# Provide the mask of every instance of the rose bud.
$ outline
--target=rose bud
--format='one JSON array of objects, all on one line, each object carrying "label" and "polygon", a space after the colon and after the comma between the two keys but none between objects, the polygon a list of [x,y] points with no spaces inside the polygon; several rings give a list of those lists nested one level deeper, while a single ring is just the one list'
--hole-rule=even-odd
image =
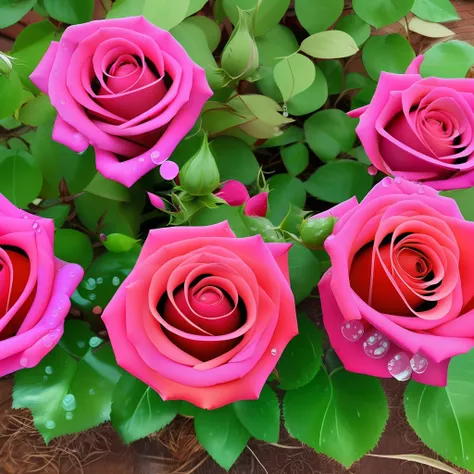
[{"label": "rose bud", "polygon": [[314,249],[321,249],[325,240],[332,232],[337,219],[331,215],[327,217],[317,218],[310,218],[303,221],[300,228],[300,236],[305,246]]}]

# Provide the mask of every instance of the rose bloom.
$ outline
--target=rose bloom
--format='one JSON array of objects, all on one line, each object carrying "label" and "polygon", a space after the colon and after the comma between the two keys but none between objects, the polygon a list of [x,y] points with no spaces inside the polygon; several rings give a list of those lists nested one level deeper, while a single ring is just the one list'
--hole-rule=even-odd
[{"label": "rose bloom", "polygon": [[227,222],[205,227],[171,227],[151,231],[135,267],[123,283],[103,313],[103,319],[106,325],[118,364],[157,391],[164,400],[185,400],[205,409],[213,409],[239,400],[256,399],[286,346],[297,333],[294,298],[289,284],[287,255],[290,245],[282,243],[266,243],[258,236],[247,238],[236,238]]},{"label": "rose bloom", "polygon": [[[206,100],[212,95],[203,70],[192,61],[182,46],[167,32],[153,25],[142,17],[95,21],[68,27],[59,42],[52,42],[41,62],[30,78],[50,99],[58,113],[53,132],[53,139],[82,154],[91,143],[95,150],[97,168],[105,177],[130,186],[150,170],[166,161],[180,141],[194,125]],[[178,165],[167,161],[160,170],[164,179],[173,179],[178,173]]]},{"label": "rose bloom", "polygon": [[82,278],[84,272],[80,266],[66,263],[56,258],[53,251],[54,231],[54,221],[29,214],[17,208],[0,194],[0,373],[0,377],[26,367],[34,367],[52,350],[63,334],[64,320],[70,308],[70,297]]},{"label": "rose bloom", "polygon": [[431,385],[446,385],[448,365],[451,357],[467,352],[474,346],[474,282],[472,266],[474,259],[474,223],[464,220],[454,200],[440,196],[432,188],[406,181],[386,177],[374,187],[359,205],[355,197],[324,213],[338,218],[333,233],[325,242],[325,248],[330,257],[332,266],[323,277],[319,285],[324,322],[331,344],[347,370],[382,377],[394,376],[399,380],[413,379]]},{"label": "rose bloom", "polygon": [[393,74],[382,72],[374,97],[369,105],[355,110],[348,114],[353,117],[361,117],[356,131],[371,162],[382,172],[413,181],[420,181],[439,190],[449,190],[471,187],[474,183],[474,79],[444,79],[432,77],[423,80],[418,72],[424,56],[418,56],[404,75]]}]

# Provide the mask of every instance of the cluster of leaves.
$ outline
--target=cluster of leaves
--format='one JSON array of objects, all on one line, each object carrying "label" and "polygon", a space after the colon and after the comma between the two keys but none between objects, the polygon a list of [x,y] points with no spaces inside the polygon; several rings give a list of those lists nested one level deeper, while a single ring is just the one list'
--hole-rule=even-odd
[{"label": "cluster of leaves", "polygon": [[[270,442],[278,441],[281,399],[285,427],[293,437],[348,466],[375,447],[388,418],[387,401],[377,379],[349,373],[340,367],[320,330],[305,315],[300,315],[300,334],[289,345],[258,401],[244,401],[213,411],[202,410],[183,402],[163,402],[154,391],[118,368],[109,343],[96,337],[103,328],[99,315],[132,268],[149,229],[171,225],[205,225],[227,220],[238,237],[260,234],[267,241],[292,241],[289,275],[297,303],[311,294],[328,262],[327,253],[306,248],[300,239],[300,226],[308,211],[318,211],[356,195],[361,200],[379,177],[368,173],[369,160],[356,140],[356,122],[344,112],[370,103],[381,71],[403,73],[420,50],[420,36],[436,39],[437,43],[426,51],[421,71],[423,76],[464,77],[474,63],[474,46],[450,39],[452,33],[443,23],[459,18],[449,0],[294,0],[230,0],[117,0],[98,12],[93,0],[0,0],[0,27],[12,26],[32,8],[45,19],[26,27],[17,38],[7,58],[0,58],[0,191],[16,205],[44,217],[53,218],[56,226],[55,251],[59,258],[82,265],[87,272],[72,300],[83,321],[69,321],[62,341],[36,368],[20,371],[15,378],[14,407],[28,407],[46,441],[62,434],[81,431],[109,420],[127,443],[165,427],[177,415],[194,416],[197,437],[213,458],[227,470],[234,463],[251,437]],[[170,31],[196,63],[204,67],[214,95],[205,106],[197,124],[170,157],[181,166],[180,185],[163,181],[158,172],[151,172],[129,190],[96,172],[92,147],[80,156],[51,139],[56,111],[28,78],[52,41],[58,41],[66,26],[100,17],[115,18],[142,15],[156,25]],[[425,387],[410,381],[404,401],[409,422],[427,445],[456,464],[474,471],[473,433],[474,413],[469,402],[473,389],[468,372],[474,354],[457,357],[450,366],[448,388]],[[239,180],[254,194],[269,190],[269,208],[265,217],[247,217],[241,207],[231,207],[215,195],[215,189],[226,180]],[[472,190],[451,193],[471,220]],[[167,209],[158,211],[147,200],[146,190],[162,197]],[[396,23],[390,35],[380,28]]]}]

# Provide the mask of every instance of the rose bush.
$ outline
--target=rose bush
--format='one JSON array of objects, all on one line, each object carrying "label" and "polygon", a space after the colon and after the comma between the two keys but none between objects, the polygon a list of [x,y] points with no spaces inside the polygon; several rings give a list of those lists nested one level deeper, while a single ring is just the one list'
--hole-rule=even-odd
[{"label": "rose bush", "polygon": [[290,245],[277,243],[265,244],[260,236],[238,240],[226,222],[206,227],[181,227],[151,230],[135,267],[119,289],[105,310],[103,316],[119,365],[156,390],[164,400],[185,400],[203,408],[212,409],[240,400],[257,399],[263,386],[287,344],[298,333],[293,295],[289,284],[287,255]]},{"label": "rose bush", "polygon": [[382,377],[394,376],[400,380],[406,380],[413,373],[414,380],[433,385],[445,385],[450,358],[469,351],[474,345],[474,281],[472,274],[474,223],[464,220],[454,200],[440,196],[431,188],[406,181],[385,177],[359,205],[355,198],[338,205],[326,213],[338,218],[333,233],[324,243],[331,260],[331,269],[326,272],[319,285],[324,321],[332,345],[347,370]]},{"label": "rose bush", "polygon": [[47,353],[51,351],[63,334],[64,322],[70,307],[69,298],[82,278],[83,272],[81,266],[66,263],[54,257],[54,226],[52,220],[41,218],[25,212],[16,207],[0,194],[0,213],[1,217],[0,232],[0,377],[26,367],[32,367],[39,363]]},{"label": "rose bush", "polygon": [[[203,70],[192,61],[182,46],[167,32],[153,25],[141,16],[120,19],[96,21],[67,28],[59,42],[52,42],[46,54],[31,76],[31,80],[48,95],[58,114],[53,132],[53,138],[81,154],[90,144],[95,148],[97,169],[106,177],[130,186],[150,170],[165,162],[196,121],[206,100],[212,95]],[[160,170],[164,178],[173,179],[179,170],[173,162],[167,162]]]},{"label": "rose bush", "polygon": [[418,72],[424,56],[418,56],[403,75],[382,72],[376,92],[370,104],[349,113],[351,117],[361,117],[356,131],[371,162],[382,172],[410,180],[423,182],[439,190],[448,190],[471,187],[474,183],[474,100],[472,94],[474,90],[474,79],[460,79],[422,78]]}]

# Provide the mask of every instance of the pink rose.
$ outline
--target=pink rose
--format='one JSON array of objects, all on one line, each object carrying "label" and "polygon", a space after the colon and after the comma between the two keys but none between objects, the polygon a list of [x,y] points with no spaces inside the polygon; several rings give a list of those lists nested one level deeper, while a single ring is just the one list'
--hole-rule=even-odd
[{"label": "pink rose", "polygon": [[348,113],[353,117],[361,117],[356,131],[372,164],[382,172],[413,181],[419,181],[441,190],[467,188],[474,185],[474,79],[459,79],[421,78],[419,71],[424,56],[418,56],[404,75],[382,73],[374,97],[369,105]]},{"label": "pink rose", "polygon": [[0,194],[0,373],[0,377],[26,367],[34,367],[56,345],[63,333],[64,320],[70,308],[70,297],[82,278],[84,272],[80,266],[66,263],[54,257],[53,245],[54,237],[54,225],[52,220],[36,217],[17,208]]},{"label": "pink rose", "polygon": [[355,197],[328,211],[338,219],[332,235],[326,239],[325,248],[330,257],[332,266],[323,277],[319,285],[324,321],[331,343],[347,370],[382,377],[394,376],[399,380],[406,380],[411,377],[420,382],[433,385],[446,385],[448,363],[451,357],[468,352],[474,345],[474,274],[472,268],[474,257],[474,223],[464,220],[454,200],[440,196],[432,188],[406,181],[386,177],[374,187],[359,205]]},{"label": "pink rose", "polygon": [[[97,168],[105,177],[130,186],[147,172],[166,161],[180,141],[194,125],[206,100],[212,95],[203,70],[193,62],[180,44],[167,32],[153,25],[142,17],[95,21],[68,27],[59,42],[52,42],[41,62],[30,78],[41,90],[49,95],[52,104],[58,111],[52,138],[81,154],[91,144],[95,148]],[[172,179],[178,174],[178,166],[168,161],[160,170],[164,179]]]},{"label": "pink rose", "polygon": [[287,255],[290,245],[280,243],[265,244],[260,236],[239,239],[235,237],[227,222],[206,227],[171,227],[151,231],[135,267],[119,289],[105,310],[103,315],[118,364],[157,391],[164,400],[186,400],[204,409],[214,409],[238,400],[257,399],[261,390],[287,344],[298,333],[293,295],[289,284]]}]

